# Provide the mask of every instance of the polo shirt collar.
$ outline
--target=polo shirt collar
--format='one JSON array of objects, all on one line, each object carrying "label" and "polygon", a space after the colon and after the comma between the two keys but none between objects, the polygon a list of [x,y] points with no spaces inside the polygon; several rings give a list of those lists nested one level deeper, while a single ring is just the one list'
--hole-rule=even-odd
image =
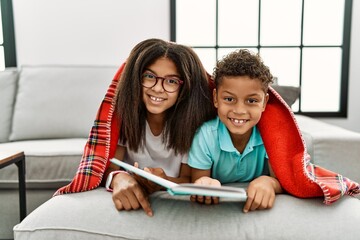
[{"label": "polo shirt collar", "polygon": [[[216,119],[218,119],[219,133],[219,141],[221,150],[228,152],[238,152],[236,148],[234,146],[231,139],[230,134],[228,130],[225,125],[221,122],[219,118]],[[247,144],[243,154],[245,154],[249,151],[252,151],[254,147],[258,146],[263,144],[263,141],[259,132],[256,126],[255,127],[254,125],[253,130],[248,143]]]}]

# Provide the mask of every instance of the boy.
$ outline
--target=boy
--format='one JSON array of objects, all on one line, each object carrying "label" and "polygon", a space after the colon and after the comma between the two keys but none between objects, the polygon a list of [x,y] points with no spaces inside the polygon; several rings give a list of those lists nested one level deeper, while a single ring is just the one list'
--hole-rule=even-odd
[{"label": "boy", "polygon": [[[268,101],[268,87],[273,78],[268,67],[264,65],[260,57],[246,50],[240,50],[231,53],[217,63],[214,73],[214,77],[216,88],[213,92],[214,104],[217,109],[218,117],[203,124],[197,132],[195,136],[190,150],[188,163],[191,168],[192,182],[198,184],[219,186],[224,183],[237,182],[250,182],[247,192],[248,197],[242,211],[247,212],[251,210],[272,208],[276,193],[281,193],[282,189],[280,183],[275,177],[268,163],[268,157],[260,134],[256,126],[259,121]],[[191,196],[191,200],[207,204],[218,204],[218,197]]]}]

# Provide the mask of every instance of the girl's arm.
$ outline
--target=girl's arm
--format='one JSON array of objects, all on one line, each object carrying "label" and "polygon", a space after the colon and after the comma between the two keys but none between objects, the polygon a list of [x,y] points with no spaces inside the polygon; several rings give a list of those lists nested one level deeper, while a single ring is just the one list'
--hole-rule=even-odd
[{"label": "girl's arm", "polygon": [[[150,204],[147,197],[146,193],[142,187],[133,176],[125,172],[123,172],[115,175],[110,185],[113,190],[112,198],[115,206],[118,210],[130,210],[142,208],[148,216],[152,216],[153,214]],[[117,146],[115,157],[120,160],[123,160],[126,150],[126,148],[122,146]],[[118,169],[120,168],[111,163],[109,167],[107,173],[111,172],[111,169]]]},{"label": "girl's arm", "polygon": [[[110,172],[115,171],[120,169],[120,167],[113,163],[110,163],[109,167],[106,169],[101,183],[101,186],[105,186],[106,181],[108,176]],[[119,160],[123,160],[125,155],[126,149],[125,147],[121,146],[118,145],[116,150],[115,155],[114,157]]]},{"label": "girl's arm", "polygon": [[189,183],[191,179],[191,169],[188,164],[181,163],[180,171],[179,175],[180,176],[176,178],[172,177],[167,177],[167,180],[177,183]]}]

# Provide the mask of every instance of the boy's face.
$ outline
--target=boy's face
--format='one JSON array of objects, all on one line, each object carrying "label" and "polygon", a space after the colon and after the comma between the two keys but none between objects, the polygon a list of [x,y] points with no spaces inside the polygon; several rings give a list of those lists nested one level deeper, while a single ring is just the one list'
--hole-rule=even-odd
[{"label": "boy's face", "polygon": [[219,118],[226,126],[232,137],[240,137],[244,135],[249,136],[251,133],[252,127],[258,123],[261,117],[262,113],[265,109],[269,96],[264,93],[260,80],[256,79],[251,79],[247,76],[223,77],[222,81],[217,90],[215,89],[213,93],[214,100],[214,104],[217,109]]}]

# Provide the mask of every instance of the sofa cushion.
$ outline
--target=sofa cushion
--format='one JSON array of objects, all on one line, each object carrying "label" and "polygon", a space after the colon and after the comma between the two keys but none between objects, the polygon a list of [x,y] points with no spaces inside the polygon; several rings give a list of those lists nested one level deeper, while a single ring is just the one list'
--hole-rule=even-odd
[{"label": "sofa cushion", "polygon": [[13,110],[15,99],[15,95],[18,77],[18,73],[16,68],[9,68],[4,71],[0,71],[0,124],[1,128],[0,135],[0,142],[7,142],[9,139]]},{"label": "sofa cushion", "polygon": [[[21,141],[5,143],[0,144],[0,149],[5,149],[9,151],[24,151],[25,155],[26,173],[26,185],[28,189],[43,189],[50,188],[55,190],[69,183],[72,179],[76,172],[87,140],[86,139],[55,139],[43,140]],[[18,187],[18,170],[15,164],[2,169],[1,168],[0,181],[0,189],[12,189]]]},{"label": "sofa cushion", "polygon": [[289,86],[275,85],[270,86],[277,92],[279,93],[279,94],[290,107],[292,106],[299,97],[300,92],[300,88],[299,87]]},{"label": "sofa cushion", "polygon": [[95,118],[97,110],[117,69],[116,67],[82,66],[23,66],[20,73],[19,80],[19,84],[14,112],[14,116],[10,140],[42,139],[51,138],[71,138],[88,137],[89,131]]},{"label": "sofa cushion", "polygon": [[360,175],[358,171],[353,169],[359,169],[360,163],[359,164],[360,148],[360,133],[355,132],[306,116],[296,114],[295,117],[308,147],[308,151],[311,156],[311,161],[318,166],[324,167],[329,170],[339,173],[348,178],[357,182],[360,182]]},{"label": "sofa cushion", "polygon": [[311,199],[300,199],[287,195],[277,195],[275,205],[271,210],[256,211],[245,214],[241,211],[244,203],[234,202],[223,202],[218,205],[206,206],[188,201],[189,196],[181,196],[176,200],[165,192],[158,192],[152,195],[150,199],[154,217],[148,217],[142,210],[118,212],[115,208],[110,194],[103,187],[87,192],[57,196],[51,199],[34,211],[19,224],[14,227],[14,235],[16,240],[69,239],[171,239],[175,240],[192,239],[257,239],[329,239],[342,239],[345,233],[348,240],[358,239],[357,229],[360,223],[360,214],[354,214],[360,212],[360,200],[347,196],[330,206],[323,205],[321,198]]}]

